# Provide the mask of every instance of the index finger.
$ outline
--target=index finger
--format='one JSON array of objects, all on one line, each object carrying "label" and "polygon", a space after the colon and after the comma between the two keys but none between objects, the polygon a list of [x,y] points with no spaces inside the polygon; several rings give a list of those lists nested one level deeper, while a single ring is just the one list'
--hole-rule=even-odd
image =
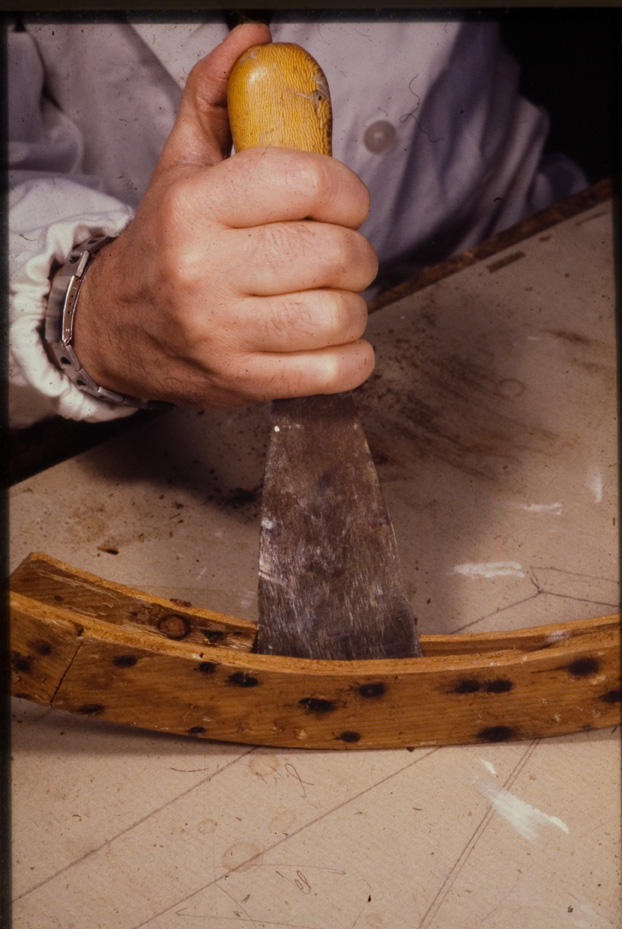
[{"label": "index finger", "polygon": [[370,203],[369,191],[359,177],[343,163],[329,156],[313,153],[270,147],[249,149],[236,154],[203,174],[203,183],[195,185],[196,206],[207,211],[211,218],[231,228],[242,228],[292,220],[312,219],[355,229],[360,227],[368,215]]}]

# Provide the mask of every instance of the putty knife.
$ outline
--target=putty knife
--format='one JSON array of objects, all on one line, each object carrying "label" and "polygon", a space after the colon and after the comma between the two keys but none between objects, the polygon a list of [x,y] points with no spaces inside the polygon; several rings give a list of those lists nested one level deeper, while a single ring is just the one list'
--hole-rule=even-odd
[{"label": "putty knife", "polygon": [[[322,659],[379,659],[422,655],[403,579],[394,534],[369,448],[350,393],[273,401],[271,417],[271,431],[263,491],[261,532],[260,537],[258,651],[267,654]],[[256,146],[276,146],[331,155],[332,114],[327,80],[317,62],[298,45],[275,43],[252,47],[240,57],[230,78],[228,93],[229,118],[236,152]]]}]

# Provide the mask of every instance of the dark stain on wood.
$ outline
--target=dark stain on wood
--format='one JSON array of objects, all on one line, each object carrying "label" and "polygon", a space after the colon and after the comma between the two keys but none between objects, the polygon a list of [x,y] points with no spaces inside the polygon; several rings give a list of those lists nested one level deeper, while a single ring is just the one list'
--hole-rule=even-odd
[{"label": "dark stain on wood", "polygon": [[206,661],[200,663],[197,667],[198,671],[203,674],[211,674],[215,672],[218,666],[219,666],[217,662]]},{"label": "dark stain on wood", "polygon": [[333,701],[322,698],[307,697],[302,699],[298,702],[308,712],[321,716],[331,712],[337,709],[337,704]]},{"label": "dark stain on wood", "polygon": [[91,703],[87,704],[84,704],[78,708],[78,712],[84,715],[92,716],[101,714],[105,709],[104,705],[97,703]]},{"label": "dark stain on wood", "polygon": [[621,702],[622,698],[622,690],[618,689],[613,689],[598,697],[603,702],[612,704]]},{"label": "dark stain on wood", "polygon": [[585,677],[597,673],[600,668],[600,663],[598,659],[590,657],[583,657],[572,661],[569,665],[561,666],[560,670],[568,670],[571,675],[575,677]]},{"label": "dark stain on wood", "polygon": [[138,660],[137,656],[129,655],[120,655],[113,658],[113,663],[115,666],[123,668],[132,667],[137,664]]},{"label": "dark stain on wood", "polygon": [[357,689],[360,696],[366,699],[375,699],[383,697],[385,694],[387,689],[385,683],[381,682],[375,682],[362,685]]},{"label": "dark stain on wood", "polygon": [[53,650],[51,645],[47,642],[43,640],[40,640],[33,643],[33,646],[37,653],[42,656],[45,657],[49,656]]},{"label": "dark stain on wood", "polygon": [[200,725],[196,725],[188,729],[187,732],[190,734],[200,734],[205,732],[206,731],[205,727],[204,727]]},{"label": "dark stain on wood", "polygon": [[512,681],[507,679],[495,679],[497,680],[490,681],[486,683],[486,690],[487,692],[496,694],[507,693],[513,689],[514,685]]},{"label": "dark stain on wood", "polygon": [[507,693],[513,689],[514,685],[511,680],[502,678],[480,683],[477,679],[466,678],[459,681],[452,691],[452,693],[465,695],[475,693],[481,690],[485,691],[486,693],[497,694]]},{"label": "dark stain on wood", "polygon": [[359,732],[353,731],[343,731],[337,738],[337,740],[342,741],[346,743],[355,743],[361,740],[361,736]]},{"label": "dark stain on wood", "polygon": [[258,686],[260,683],[259,679],[251,675],[244,671],[239,671],[230,675],[228,679],[230,683],[236,686],[247,688]]},{"label": "dark stain on wood", "polygon": [[479,691],[480,683],[475,679],[467,679],[460,680],[451,693],[460,694],[471,694]]},{"label": "dark stain on wood", "polygon": [[31,674],[31,658],[16,652],[12,653],[11,662],[12,666],[18,673]]},{"label": "dark stain on wood", "polygon": [[500,725],[484,728],[477,733],[477,737],[483,741],[494,743],[507,741],[513,737],[514,731],[511,727]]}]

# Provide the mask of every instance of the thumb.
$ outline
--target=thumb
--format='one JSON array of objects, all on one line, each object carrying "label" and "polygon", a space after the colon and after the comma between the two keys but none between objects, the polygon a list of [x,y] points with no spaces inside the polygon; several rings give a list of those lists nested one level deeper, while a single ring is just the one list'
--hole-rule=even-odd
[{"label": "thumb", "polygon": [[231,141],[227,109],[227,85],[230,74],[237,60],[247,49],[256,44],[265,44],[271,41],[270,31],[266,25],[259,23],[247,23],[238,26],[230,32],[226,39],[209,54],[194,66],[187,79],[176,121],[162,151],[156,171],[167,170],[182,163],[208,166],[218,163],[230,153]]}]

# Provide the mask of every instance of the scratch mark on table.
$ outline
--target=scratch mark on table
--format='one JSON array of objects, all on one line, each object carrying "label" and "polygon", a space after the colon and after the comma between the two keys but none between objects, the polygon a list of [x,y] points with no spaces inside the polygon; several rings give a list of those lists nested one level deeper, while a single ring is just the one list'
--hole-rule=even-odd
[{"label": "scratch mark on table", "polygon": [[535,599],[542,595],[581,602],[595,606],[609,608],[615,610],[619,609],[619,603],[605,600],[599,600],[589,595],[583,597],[571,594],[566,594],[547,589],[539,580],[536,572],[547,571],[571,577],[578,577],[596,581],[603,581],[614,584],[611,578],[595,577],[577,572],[566,571],[560,568],[537,566],[532,566],[528,569],[528,579],[535,588],[535,592],[525,597],[521,598],[469,622],[455,628],[453,633],[459,633],[476,625],[493,616],[497,616],[506,611]]},{"label": "scratch mark on table", "polygon": [[410,871],[407,867],[399,840],[397,834],[395,837],[395,845],[397,849],[405,878],[409,889],[413,907],[413,914],[420,915],[420,901],[412,881]]},{"label": "scratch mark on table", "polygon": [[[439,751],[441,747],[436,747],[426,751],[422,755],[371,785],[342,801],[335,806],[325,811],[314,819],[302,825],[298,829],[266,846],[256,855],[232,868],[226,874],[210,880],[193,891],[136,925],[127,929],[141,929],[175,909],[187,905],[190,900],[216,884],[229,874],[236,872],[252,863],[255,858],[259,859],[301,833],[317,824],[348,805],[373,791],[424,760]],[[297,926],[293,929],[304,929],[306,928]],[[307,927],[307,929],[315,929],[315,927]]]},{"label": "scratch mark on table", "polygon": [[506,611],[530,601],[538,597],[541,591],[537,590],[536,592],[528,596],[512,602],[489,613],[474,620],[457,627],[452,631],[455,633],[459,633],[480,623],[493,616],[496,616]]},{"label": "scratch mark on table", "polygon": [[110,845],[170,806],[178,800],[204,785],[236,764],[256,749],[252,747],[219,768],[210,775],[165,802],[107,840],[90,850],[14,898],[13,903],[25,898],[75,866],[81,863]]},{"label": "scratch mark on table", "polygon": [[366,880],[365,882],[368,889],[368,893],[367,897],[358,913],[355,918],[350,928],[351,929],[355,929],[358,922],[368,903],[371,902],[371,886]]},{"label": "scratch mark on table", "polygon": [[[244,913],[247,918],[247,920],[252,922],[255,921],[248,911],[244,907],[242,902],[238,901],[226,888],[219,883],[217,883],[216,888],[228,897],[235,905],[240,907],[241,911]],[[186,916],[191,914],[180,913],[176,915],[181,915]]]},{"label": "scratch mark on table", "polygon": [[[437,915],[467,862],[494,816],[496,812],[493,807],[489,806],[486,812],[464,846],[460,854],[432,900],[421,921],[417,924],[416,929],[429,929],[433,924]],[[536,739],[528,746],[502,786],[507,790],[512,786],[532,756],[540,740]]]},{"label": "scratch mark on table", "polygon": [[[285,922],[281,919],[263,915],[252,915],[244,906],[250,895],[249,893],[241,902],[228,890],[220,883],[225,881],[229,874],[225,874],[217,880],[215,884],[216,888],[226,894],[241,911],[232,916],[202,912],[189,912],[187,908],[178,909],[174,914],[181,918],[208,920],[238,920],[244,922],[259,923],[265,926],[289,927],[287,929],[320,929],[316,922],[313,926],[304,926],[298,923]],[[309,864],[293,865],[289,863],[283,864],[258,864],[257,867],[271,870],[281,878],[296,886],[298,890],[305,894],[310,893],[314,890],[302,870],[346,876],[344,869]],[[371,898],[371,886],[367,880],[363,879],[358,881],[364,886],[364,899],[352,923],[349,924],[349,929],[354,929]],[[295,871],[297,878],[293,879],[282,873],[279,868]]]},{"label": "scratch mark on table", "polygon": [[582,572],[572,571],[554,566],[544,566],[538,565],[531,568],[532,572],[541,571],[565,575],[571,577],[583,578],[590,581],[602,581],[613,584],[618,582],[610,577],[605,577],[598,575],[587,574]]}]

